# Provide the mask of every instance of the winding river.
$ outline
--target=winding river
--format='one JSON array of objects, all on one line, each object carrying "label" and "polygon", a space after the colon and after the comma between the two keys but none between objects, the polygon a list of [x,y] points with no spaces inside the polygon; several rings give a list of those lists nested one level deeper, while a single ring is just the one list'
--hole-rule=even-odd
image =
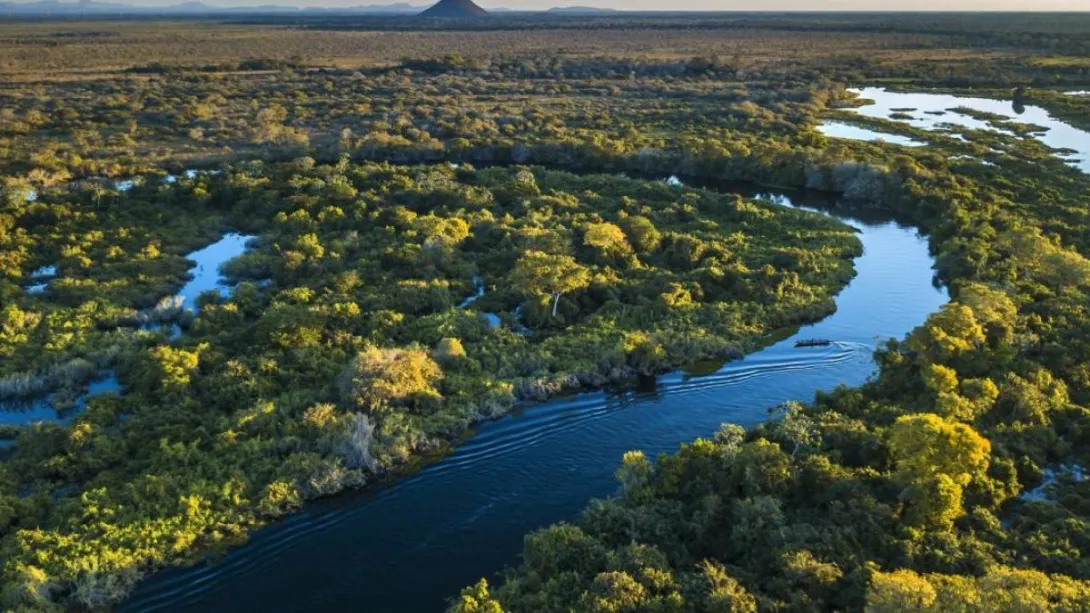
[{"label": "winding river", "polygon": [[[767,409],[788,400],[811,400],[815,390],[862,383],[875,371],[871,355],[879,339],[903,336],[948,300],[945,291],[934,284],[926,240],[914,230],[887,220],[838,217],[859,229],[866,253],[856,261],[858,275],[837,298],[838,312],[762,350],[705,374],[673,373],[632,391],[587,393],[535,405],[481,427],[450,456],[390,485],[347,493],[308,505],[305,509],[254,533],[249,542],[212,562],[162,572],[145,581],[118,610],[129,612],[173,611],[214,612],[257,611],[440,611],[459,588],[517,563],[523,537],[528,531],[557,521],[574,519],[590,499],[615,492],[614,472],[624,451],[639,448],[650,454],[675,450],[680,443],[711,434],[725,421],[750,426],[767,418]],[[754,194],[785,206],[830,205],[800,193]],[[796,338],[825,337],[836,341],[830,347],[794,348]]]}]

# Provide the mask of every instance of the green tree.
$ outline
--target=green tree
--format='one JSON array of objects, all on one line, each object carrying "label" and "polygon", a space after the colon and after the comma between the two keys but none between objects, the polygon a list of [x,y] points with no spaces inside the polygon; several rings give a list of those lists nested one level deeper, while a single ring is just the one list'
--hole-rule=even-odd
[{"label": "green tree", "polygon": [[460,339],[451,337],[445,337],[440,341],[435,350],[435,358],[441,363],[446,364],[451,362],[455,362],[467,356],[466,352]]},{"label": "green tree", "polygon": [[440,396],[435,386],[442,377],[442,368],[423,350],[415,347],[403,348],[382,348],[371,345],[360,351],[342,374],[340,381],[342,397],[347,404],[353,408],[371,413],[380,412],[395,406],[418,407],[424,402],[438,400]]},{"label": "green tree", "polygon": [[959,381],[956,370],[939,364],[925,364],[921,370],[925,386],[935,394],[934,411],[941,416],[971,423],[978,417],[991,409],[999,395],[999,391],[994,382],[986,378]]},{"label": "green tree", "polygon": [[908,503],[906,518],[909,524],[947,532],[953,527],[955,521],[963,514],[962,501],[963,486],[946,474],[936,474],[931,476],[915,478],[902,493],[902,498]]},{"label": "green tree", "polygon": [[171,391],[179,391],[185,389],[191,383],[191,377],[196,371],[199,364],[201,350],[207,348],[207,344],[199,346],[194,352],[166,345],[158,345],[150,351],[150,360],[146,363],[151,369],[151,373],[161,388]]},{"label": "green tree", "polygon": [[909,570],[901,570],[890,573],[875,573],[867,590],[865,613],[924,613],[932,611],[937,598],[936,590],[926,579]]},{"label": "green tree", "polygon": [[816,423],[806,414],[804,405],[794,401],[790,401],[780,406],[776,411],[781,417],[780,421],[776,424],[777,430],[793,444],[791,456],[795,456],[801,447],[813,445],[819,440],[819,432]]},{"label": "green tree", "polygon": [[590,273],[586,268],[577,263],[573,257],[564,255],[552,255],[535,251],[528,251],[518,260],[511,274],[510,280],[513,286],[527,295],[552,299],[552,315],[556,317],[560,298],[563,294],[585,288],[590,284]]},{"label": "green tree", "polygon": [[930,361],[944,363],[961,354],[977,347],[986,340],[984,329],[976,318],[972,309],[962,304],[950,303],[943,306],[939,312],[929,316],[924,325],[918,328],[909,336],[907,344],[910,349],[919,353]]},{"label": "green tree", "polygon": [[587,534],[579,527],[563,524],[558,524],[532,533],[525,538],[523,558],[527,567],[543,578],[547,578],[571,571],[591,576],[601,570],[605,564],[607,551],[601,542]]},{"label": "green tree", "polygon": [[630,243],[638,253],[649,254],[658,250],[662,240],[662,235],[651,220],[642,216],[632,216],[624,220],[624,227]]},{"label": "green tree", "polygon": [[1042,425],[1048,423],[1050,414],[1061,409],[1069,404],[1068,388],[1062,380],[1056,378],[1047,369],[1039,368],[1025,378],[1021,377],[1014,373],[1008,373],[996,404],[997,413],[1006,419],[1018,423]]},{"label": "green tree", "polygon": [[948,476],[961,485],[967,485],[975,475],[982,474],[989,464],[991,444],[970,426],[946,420],[936,414],[920,414],[899,417],[890,432],[890,444],[898,472],[909,481],[941,474]]},{"label": "green tree", "polygon": [[615,259],[625,257],[633,252],[623,231],[615,224],[604,222],[588,224],[584,232],[584,244],[595,249],[599,256],[605,260]]},{"label": "green tree", "polygon": [[463,589],[458,598],[449,610],[449,613],[505,613],[499,602],[493,599],[489,591],[489,585],[485,579],[481,579],[476,585]]},{"label": "green tree", "polygon": [[1036,571],[994,566],[981,576],[967,576],[932,574],[921,575],[911,570],[903,569],[892,572],[873,572],[866,591],[864,612],[869,613],[1029,613],[1042,612],[1073,613],[1086,611],[1090,596],[1090,582],[1075,580],[1063,575],[1049,575]]},{"label": "green tree", "polygon": [[757,613],[757,600],[746,589],[717,562],[706,560],[698,564],[698,569],[702,590],[706,590],[702,610],[712,613]]},{"label": "green tree", "polygon": [[906,486],[902,496],[909,504],[905,517],[914,525],[948,531],[962,512],[962,490],[975,478],[983,479],[988,466],[991,448],[990,442],[967,425],[945,420],[936,414],[921,414],[900,417],[891,429],[890,444],[896,466],[898,480]]},{"label": "green tree", "polygon": [[987,338],[995,342],[1008,343],[1012,341],[1014,331],[1017,321],[1017,307],[1007,292],[978,283],[969,283],[958,288],[957,301],[970,307],[978,321],[984,325]]}]

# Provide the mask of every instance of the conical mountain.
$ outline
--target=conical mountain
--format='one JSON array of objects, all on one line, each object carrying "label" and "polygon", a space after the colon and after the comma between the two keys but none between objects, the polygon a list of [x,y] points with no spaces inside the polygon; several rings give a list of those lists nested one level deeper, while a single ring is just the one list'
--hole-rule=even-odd
[{"label": "conical mountain", "polygon": [[433,18],[458,19],[470,19],[484,17],[489,13],[476,4],[471,0],[442,0],[419,15],[422,17]]}]

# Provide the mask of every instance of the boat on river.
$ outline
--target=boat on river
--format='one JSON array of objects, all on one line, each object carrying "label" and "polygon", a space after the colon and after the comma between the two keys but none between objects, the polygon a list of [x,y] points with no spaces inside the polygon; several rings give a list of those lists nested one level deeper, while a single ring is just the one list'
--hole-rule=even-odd
[{"label": "boat on river", "polygon": [[795,342],[795,348],[816,347],[832,346],[833,341],[826,339],[800,339]]}]

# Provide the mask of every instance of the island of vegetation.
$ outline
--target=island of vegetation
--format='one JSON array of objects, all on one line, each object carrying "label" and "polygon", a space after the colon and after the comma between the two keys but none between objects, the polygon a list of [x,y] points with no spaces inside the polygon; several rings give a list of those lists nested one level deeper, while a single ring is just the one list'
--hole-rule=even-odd
[{"label": "island of vegetation", "polygon": [[[45,22],[0,25],[4,87],[0,94],[0,403],[51,400],[66,419],[0,427],[0,608],[19,612],[109,608],[151,571],[240,544],[251,530],[320,496],[402,475],[446,452],[481,421],[563,392],[624,384],[699,360],[735,358],[832,312],[862,247],[851,229],[834,219],[732,194],[731,181],[834,193],[841,211],[881,211],[925,232],[951,302],[901,339],[881,343],[872,380],[779,407],[774,419],[748,431],[729,425],[658,459],[635,451],[620,459],[618,495],[592,503],[580,518],[527,535],[521,565],[451,596],[453,611],[1085,611],[1090,597],[1090,484],[1079,475],[1090,462],[1090,257],[1089,178],[1024,124],[976,113],[995,129],[924,130],[897,119],[858,118],[849,85],[984,92],[1047,108],[1073,126],[1090,126],[1090,98],[1063,94],[1090,85],[1086,16],[983,16],[972,22],[939,16],[704,17],[606,16],[430,23],[425,20],[268,19],[235,23]],[[254,236],[245,253],[222,266],[229,292],[208,291],[189,312],[170,299],[189,278],[188,254],[229,232]],[[829,117],[919,141],[919,147],[830,138],[820,130]],[[122,393],[84,397],[89,382],[112,372]]]}]

